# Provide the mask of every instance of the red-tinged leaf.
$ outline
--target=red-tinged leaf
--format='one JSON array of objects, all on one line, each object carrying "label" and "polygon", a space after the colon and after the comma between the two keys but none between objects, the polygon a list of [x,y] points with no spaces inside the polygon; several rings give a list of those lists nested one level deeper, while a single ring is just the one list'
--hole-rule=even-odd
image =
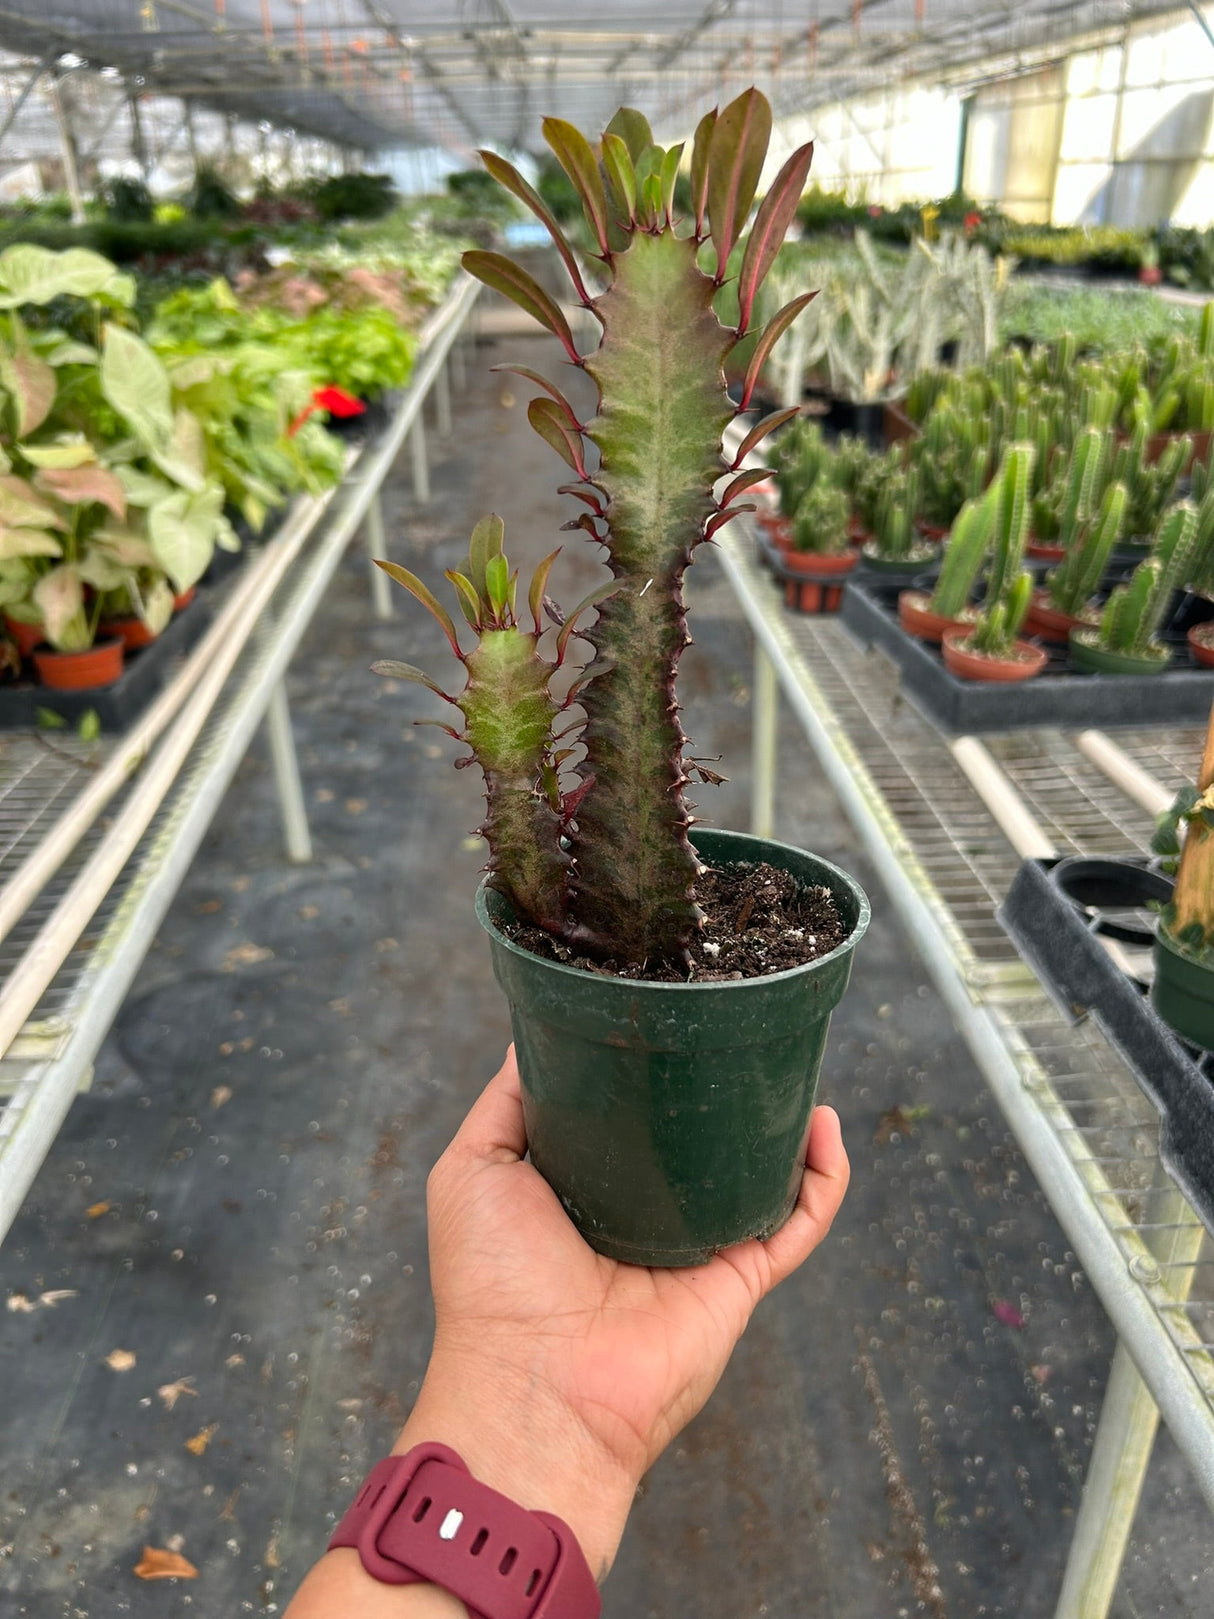
[{"label": "red-tinged leaf", "polygon": [[746,410],[765,363],[776,343],[797,317],[817,295],[816,290],[799,296],[783,307],[766,326],[752,354],[745,379],[739,411]]},{"label": "red-tinged leaf", "polygon": [[542,123],[543,135],[558,161],[581,196],[587,217],[604,255],[609,252],[608,232],[609,216],[603,181],[593,150],[583,133],[565,120],[548,117]]},{"label": "red-tinged leaf", "polygon": [[729,257],[743,230],[756,191],[771,132],[771,108],[765,97],[752,86],[721,112],[715,122],[710,141],[708,167],[708,217],[711,237],[717,249],[717,279],[724,278]]},{"label": "red-tinged leaf", "polygon": [[730,469],[735,471],[741,468],[748,455],[752,453],[763,440],[778,428],[799,415],[799,407],[794,406],[771,414],[755,425],[741,442]]},{"label": "red-tinged leaf", "polygon": [[709,519],[704,528],[703,539],[706,542],[711,540],[717,531],[738,516],[746,512],[753,512],[756,508],[752,505],[743,505],[718,512]]},{"label": "red-tinged leaf", "polygon": [[535,633],[539,636],[543,629],[543,605],[549,574],[561,548],[559,547],[540,562],[533,575],[528,595],[528,605],[533,617]]},{"label": "red-tinged leaf", "polygon": [[532,211],[548,231],[565,265],[579,299],[585,304],[590,302],[576,258],[555,217],[537,192],[513,166],[491,151],[483,150],[479,154],[487,170],[495,180],[519,199]]},{"label": "red-tinged leaf", "polygon": [[378,660],[370,666],[371,672],[384,677],[421,684],[429,689],[450,703],[455,702],[428,674],[412,665],[395,660]]},{"label": "red-tinged leaf", "polygon": [[769,469],[751,469],[740,472],[728,484],[718,503],[721,509],[728,507],[735,498],[753,486],[768,479],[770,475]]},{"label": "red-tinged leaf", "polygon": [[578,420],[569,402],[556,386],[531,368],[518,365],[509,364],[491,367],[493,372],[508,372],[519,376],[539,387],[552,398],[567,416],[570,427],[578,432],[584,431],[582,425]]},{"label": "red-tinged leaf", "polygon": [[645,149],[654,144],[651,128],[645,116],[635,109],[625,107],[617,110],[606,127],[606,133],[622,139],[635,166]]},{"label": "red-tinged leaf", "polygon": [[601,147],[604,166],[613,198],[622,221],[629,226],[634,225],[637,200],[637,182],[635,170],[626,143],[618,136],[606,131],[602,138]]},{"label": "red-tinged leaf", "polygon": [[1015,1330],[1023,1330],[1026,1324],[1026,1319],[1020,1310],[1009,1301],[999,1300],[992,1305],[994,1315],[999,1321]]},{"label": "red-tinged leaf", "polygon": [[126,495],[122,484],[113,473],[98,465],[93,464],[72,468],[48,468],[40,470],[35,477],[35,485],[70,505],[98,503],[107,507],[119,521],[125,520],[127,509]]},{"label": "red-tinged leaf", "polygon": [[691,188],[696,237],[701,238],[704,233],[704,221],[708,197],[709,152],[712,135],[718,116],[717,108],[713,108],[702,117],[695,131],[691,161]]},{"label": "red-tinged leaf", "polygon": [[466,621],[473,630],[479,631],[481,624],[482,608],[480,598],[469,580],[462,574],[455,570],[445,570],[445,575],[455,589],[459,606]]},{"label": "red-tinged leaf", "polygon": [[566,819],[572,818],[594,782],[594,778],[592,774],[580,781],[576,787],[571,789],[563,795],[561,803],[562,813]]},{"label": "red-tinged leaf", "polygon": [[477,249],[466,252],[461,261],[465,269],[484,284],[504,295],[559,339],[571,359],[576,363],[580,361],[567,320],[557,304],[528,274],[502,255]]},{"label": "red-tinged leaf", "polygon": [[575,632],[577,621],[580,615],[618,592],[621,587],[620,581],[613,578],[606,581],[588,594],[571,611],[562,627],[557,641],[556,654],[558,663],[562,661],[570,637]]},{"label": "red-tinged leaf", "polygon": [[141,1559],[133,1568],[132,1572],[141,1580],[174,1579],[194,1579],[198,1577],[198,1569],[179,1552],[144,1545]]},{"label": "red-tinged leaf", "polygon": [[55,369],[23,347],[13,354],[0,354],[0,380],[12,395],[16,414],[16,436],[20,439],[35,431],[45,420],[55,400],[57,385]]},{"label": "red-tinged leaf", "polygon": [[606,494],[596,483],[587,480],[580,484],[569,484],[558,486],[557,493],[569,495],[581,501],[599,516],[604,516],[606,511]]},{"label": "red-tinged leaf", "polygon": [[582,513],[577,517],[559,526],[562,531],[573,532],[584,529],[597,543],[605,543],[605,537],[596,526],[596,518],[588,513]]},{"label": "red-tinged leaf", "polygon": [[376,565],[410,592],[435,618],[444,632],[456,656],[462,658],[454,625],[449,614],[425,584],[413,574],[397,564],[377,558]]},{"label": "red-tinged leaf", "polygon": [[486,570],[489,560],[502,552],[504,540],[504,523],[498,514],[489,514],[475,525],[470,541],[468,571],[475,591],[483,599],[486,595]]},{"label": "red-tinged leaf", "polygon": [[738,283],[740,317],[738,331],[740,336],[748,330],[755,297],[770,268],[795,216],[809,170],[814,148],[812,141],[797,149],[784,164],[760,205],[745,248]]},{"label": "red-tinged leaf", "polygon": [[581,476],[585,476],[584,444],[580,433],[570,428],[563,413],[553,400],[543,397],[531,400],[527,411],[528,421],[535,431]]},{"label": "red-tinged leaf", "polygon": [[[467,740],[463,734],[444,722],[432,719],[417,719],[412,722],[414,726],[421,727],[425,726],[439,729],[458,743]],[[475,761],[475,755],[470,756],[455,761],[456,768],[465,768],[472,765]]]}]

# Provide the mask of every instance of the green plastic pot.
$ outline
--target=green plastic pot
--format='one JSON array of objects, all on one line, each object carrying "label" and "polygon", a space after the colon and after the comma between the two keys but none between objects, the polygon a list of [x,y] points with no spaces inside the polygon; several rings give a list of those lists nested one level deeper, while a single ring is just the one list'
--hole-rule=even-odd
[{"label": "green plastic pot", "polygon": [[861,551],[862,571],[901,580],[917,579],[939,562],[939,547],[930,545],[919,547],[908,557],[890,558],[882,555],[866,544]]},{"label": "green plastic pot", "polygon": [[768,862],[808,884],[830,887],[849,934],[832,953],[804,966],[761,978],[709,984],[636,982],[584,971],[540,958],[509,941],[496,924],[512,919],[507,901],[482,885],[476,912],[489,937],[495,975],[510,1004],[531,1157],[591,1246],[611,1258],[655,1266],[692,1266],[733,1243],[774,1233],[792,1212],[800,1183],[806,1137],[831,1012],[848,986],[853,952],[869,925],[870,903],[853,879],[829,862],[784,844],[736,833],[696,829],[692,843],[709,863]]},{"label": "green plastic pot", "polygon": [[1087,673],[1122,675],[1139,675],[1160,673],[1169,667],[1170,657],[1146,657],[1105,649],[1088,638],[1094,633],[1089,630],[1071,630],[1069,638],[1069,658],[1074,667]]},{"label": "green plastic pot", "polygon": [[1185,954],[1162,927],[1157,928],[1154,953],[1155,975],[1152,990],[1152,1002],[1157,1012],[1183,1039],[1204,1050],[1214,1050],[1214,968],[1203,965]]}]

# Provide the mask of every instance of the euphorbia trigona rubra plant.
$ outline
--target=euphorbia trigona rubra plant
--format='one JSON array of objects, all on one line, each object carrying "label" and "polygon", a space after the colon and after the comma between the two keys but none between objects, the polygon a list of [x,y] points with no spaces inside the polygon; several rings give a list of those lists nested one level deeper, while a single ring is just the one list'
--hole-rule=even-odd
[{"label": "euphorbia trigona rubra plant", "polygon": [[[529,404],[529,423],[569,465],[575,477],[562,488],[587,508],[572,524],[604,546],[613,580],[596,597],[598,621],[576,631],[595,651],[574,692],[586,718],[575,738],[549,680],[563,657],[577,614],[564,620],[552,663],[540,652],[549,557],[531,582],[529,628],[515,621],[516,580],[502,552],[502,526],[495,517],[477,525],[465,573],[448,575],[477,644],[463,653],[454,624],[424,584],[402,568],[382,564],[436,615],[468,674],[464,691],[452,698],[466,720],[462,733],[486,777],[490,883],[508,898],[517,914],[599,960],[682,963],[701,918],[693,892],[699,867],[688,837],[688,769],[674,681],[687,636],[682,578],[698,547],[738,510],[737,497],[767,474],[740,468],[752,449],[796,411],[782,410],[753,428],[726,462],[721,434],[750,400],[770,349],[814,295],[810,291],[786,304],[757,337],[736,407],[725,391],[723,366],[750,329],[756,297],[796,211],[813,153],[809,144],[791,154],[763,198],[737,264],[733,324],[723,325],[713,310],[749,217],[769,143],[772,113],[763,95],[751,88],[721,111],[706,114],[696,130],[690,160],[691,212],[680,215],[674,197],[684,147],[660,148],[640,112],[617,111],[597,147],[567,121],[545,119],[544,136],[582,198],[605,288],[594,293],[548,206],[515,169],[495,153],[481,153],[488,171],[538,216],[552,235],[578,300],[602,327],[597,347],[580,354],[562,308],[520,267],[496,252],[470,251],[462,260],[469,272],[516,303],[559,340],[569,360],[598,387],[597,413],[584,422],[559,388],[527,368],[514,368],[543,391]],[[421,672],[400,664],[377,667],[442,689]],[[584,744],[584,760],[571,768],[572,740]]]}]

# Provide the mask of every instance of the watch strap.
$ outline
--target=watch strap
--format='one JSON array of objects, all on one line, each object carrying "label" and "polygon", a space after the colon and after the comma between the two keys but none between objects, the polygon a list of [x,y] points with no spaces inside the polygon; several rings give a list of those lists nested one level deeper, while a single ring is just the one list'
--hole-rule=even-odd
[{"label": "watch strap", "polygon": [[571,1529],[553,1514],[529,1511],[474,1478],[455,1450],[438,1444],[425,1444],[375,1465],[329,1543],[329,1549],[355,1547],[367,1572],[384,1584],[430,1583],[445,1589],[464,1603],[474,1619],[598,1619],[602,1606],[594,1579]]}]

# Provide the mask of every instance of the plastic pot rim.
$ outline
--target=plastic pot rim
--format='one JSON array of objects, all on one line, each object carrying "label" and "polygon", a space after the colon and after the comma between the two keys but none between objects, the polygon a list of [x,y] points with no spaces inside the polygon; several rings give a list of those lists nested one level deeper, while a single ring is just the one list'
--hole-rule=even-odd
[{"label": "plastic pot rim", "polygon": [[[798,855],[810,855],[822,867],[840,880],[840,885],[853,894],[857,908],[856,920],[846,937],[830,952],[793,967],[751,978],[690,982],[625,978],[575,967],[541,956],[516,943],[503,933],[489,912],[488,894],[492,892],[485,878],[478,885],[475,897],[475,913],[482,927],[503,949],[526,963],[538,963],[545,969],[581,982],[616,986],[633,995],[643,989],[690,994],[728,991],[743,992],[750,986],[779,983],[818,968],[855,949],[866,933],[871,921],[871,903],[860,884],[840,867],[821,856],[777,840],[746,833],[728,832],[728,836],[765,848],[782,848]],[[498,895],[504,904],[510,903]]]}]

